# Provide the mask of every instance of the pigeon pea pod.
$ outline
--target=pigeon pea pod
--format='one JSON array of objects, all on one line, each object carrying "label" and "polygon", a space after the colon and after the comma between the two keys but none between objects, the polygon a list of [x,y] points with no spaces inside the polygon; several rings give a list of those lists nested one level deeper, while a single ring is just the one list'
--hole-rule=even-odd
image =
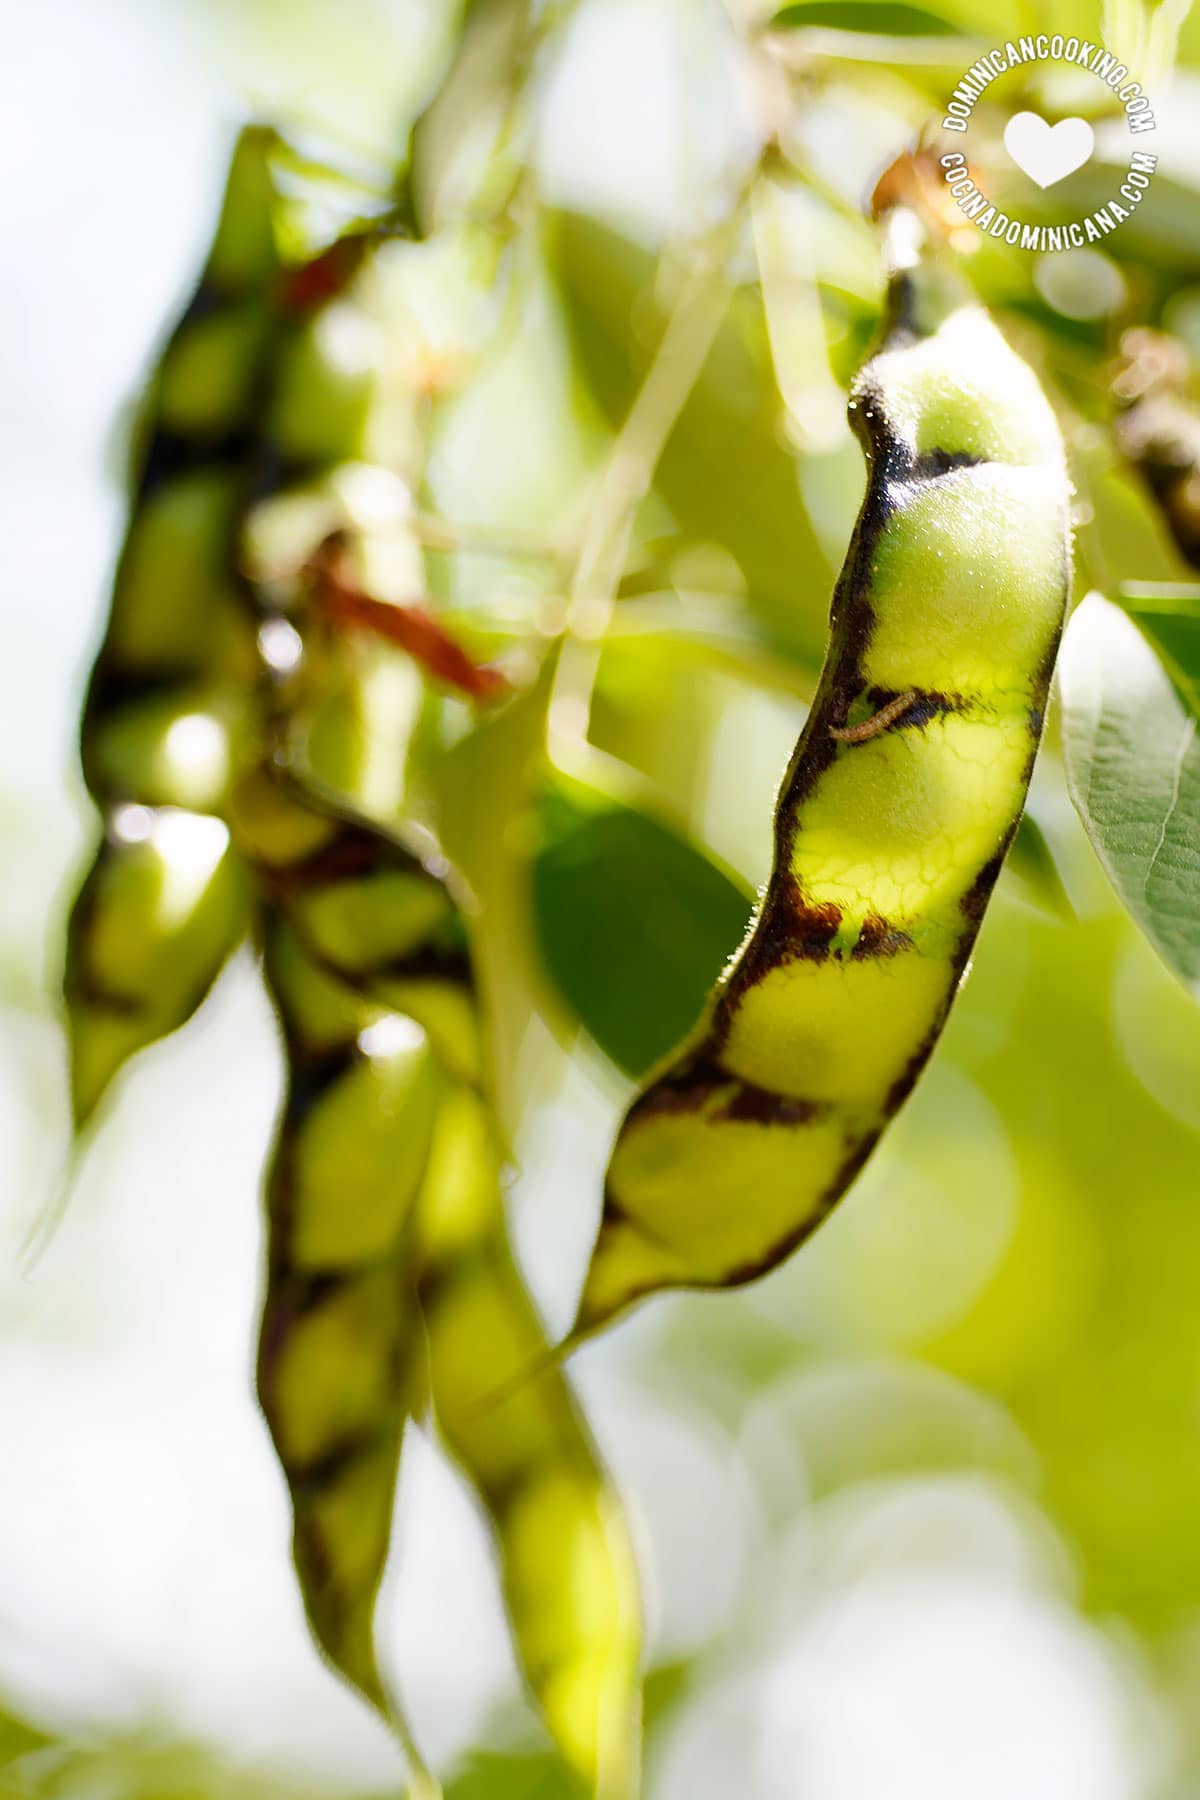
[{"label": "pigeon pea pod", "polygon": [[[166,348],[150,391],[130,522],[83,717],[84,777],[104,816],[105,838],[73,911],[65,977],[79,1125],[125,1059],[188,1018],[249,926],[284,1040],[286,1092],[266,1179],[267,1273],[258,1367],[259,1394],[292,1501],[294,1560],[313,1635],[327,1658],[393,1725],[412,1757],[416,1792],[434,1792],[395,1704],[373,1639],[404,1432],[433,1408],[494,1521],[515,1637],[533,1692],[565,1754],[605,1795],[624,1789],[637,1710],[637,1629],[632,1566],[619,1510],[560,1372],[502,1405],[511,1438],[502,1467],[484,1413],[496,1371],[483,1336],[493,1323],[515,1358],[546,1357],[547,1344],[508,1247],[484,1033],[463,918],[439,861],[392,834],[401,811],[408,727],[424,700],[420,669],[474,697],[503,690],[424,606],[424,568],[413,511],[434,397],[459,383],[494,325],[511,222],[443,228],[419,244],[408,241],[404,198],[390,217],[356,224],[314,256],[302,226],[297,164],[276,184],[278,140],[256,129],[240,138],[214,246],[199,290]],[[528,9],[503,2],[516,25]]]},{"label": "pigeon pea pod", "polygon": [[[243,567],[247,503],[299,472],[293,450],[264,433],[284,397],[317,438],[321,462],[362,449],[360,410],[346,402],[347,388],[364,404],[362,373],[318,332],[354,279],[376,234],[355,229],[308,259],[283,251],[292,222],[279,173],[285,149],[274,132],[256,126],[241,133],[235,150],[215,238],[200,285],[163,353],[146,402],[129,528],[115,575],[110,617],[89,683],[80,734],[86,784],[105,814],[105,838],[69,924],[66,993],[78,1127],[83,1125],[125,1059],[190,1018],[243,931],[245,920],[226,904],[227,873],[210,889],[196,874],[244,771],[259,755],[255,684],[262,665],[257,636],[262,619]],[[350,778],[372,759],[372,721],[358,704],[362,658],[334,658],[353,699],[353,730],[337,715],[327,720],[337,771]],[[106,969],[107,947],[123,929],[138,953]],[[176,867],[165,902],[142,878],[151,865],[161,872]],[[366,385],[373,396],[380,377],[377,355]],[[104,942],[88,943],[88,931],[102,931]],[[297,367],[297,345],[311,348]]]},{"label": "pigeon pea pod", "polygon": [[463,922],[440,877],[396,838],[342,812],[334,801],[317,795],[269,763],[240,782],[232,800],[233,838],[253,869],[264,908],[283,919],[308,956],[329,975],[414,1021],[425,1031],[440,1062],[458,1078],[475,1081],[480,1077],[482,1054],[480,1025]]},{"label": "pigeon pea pod", "polygon": [[444,1102],[416,1215],[421,1303],[428,1337],[430,1381],[435,1415],[450,1452],[477,1490],[490,1517],[499,1553],[502,1583],[519,1659],[551,1733],[592,1793],[616,1797],[633,1792],[638,1722],[640,1623],[637,1583],[627,1528],[562,1372],[547,1366],[547,1339],[513,1262],[506,1232],[493,1124],[477,1092],[459,1085]]},{"label": "pigeon pea pod", "polygon": [[394,1716],[374,1648],[373,1612],[391,1541],[393,1497],[405,1420],[422,1408],[423,1342],[405,1254],[412,1204],[421,1179],[436,1116],[439,1075],[425,1035],[413,1021],[370,1004],[315,963],[288,928],[275,919],[265,928],[264,961],[268,987],[283,1027],[288,1073],[287,1095],[268,1174],[269,1260],[259,1353],[259,1395],[293,1499],[293,1555],[314,1636],[331,1660],[386,1716]]},{"label": "pigeon pea pod", "polygon": [[414,1792],[434,1792],[374,1646],[376,1604],[391,1544],[393,1504],[406,1422],[424,1410],[424,1336],[415,1291],[411,1215],[428,1160],[446,1076],[431,1036],[413,1014],[388,1003],[359,978],[370,955],[393,976],[413,963],[430,984],[458,993],[469,979],[462,939],[446,945],[441,929],[453,911],[439,882],[406,847],[355,819],[290,773],[285,745],[314,675],[303,653],[286,674],[265,665],[258,685],[259,755],[230,792],[233,841],[256,887],[267,986],[282,1028],[287,1076],[286,1096],[267,1172],[268,1275],[259,1340],[258,1393],[291,1495],[294,1569],[315,1640],[332,1664],[393,1725],[413,1764]]},{"label": "pigeon pea pod", "polygon": [[70,1029],[73,1114],[78,1128],[87,1121],[113,1076],[134,1053],[183,1025],[196,1009],[228,955],[244,935],[249,916],[244,879],[222,821],[174,808],[116,807],[108,818],[105,838],[75,902],[68,927],[64,992]]},{"label": "pigeon pea pod", "polygon": [[253,672],[253,643],[228,562],[252,427],[267,365],[282,268],[276,245],[278,205],[271,166],[278,142],[270,131],[254,127],[243,132],[235,149],[216,236],[201,283],[164,351],[147,399],[130,525],[116,572],[109,623],[90,681],[81,732],[84,775],[96,800],[215,809],[223,797],[238,709],[238,692]]},{"label": "pigeon pea pod", "polygon": [[385,629],[329,615],[330,596],[350,592],[399,622],[426,598],[426,569],[413,515],[434,398],[460,386],[492,327],[503,296],[503,231],[471,226],[415,243],[397,215],[368,227],[351,231],[319,260],[330,267],[303,310],[294,310],[281,334],[270,402],[263,412],[252,503],[240,524],[239,565],[250,616],[271,642],[299,634],[308,668],[303,699],[304,762],[319,783],[357,812],[389,829],[403,806],[404,746],[397,722],[416,713],[422,701],[416,662]]},{"label": "pigeon pea pod", "polygon": [[188,1021],[247,926],[243,887],[219,817],[243,732],[245,688],[254,666],[253,637],[231,572],[230,556],[253,410],[265,360],[279,271],[272,158],[278,144],[272,132],[245,130],[236,146],[214,244],[200,286],[164,352],[148,401],[130,523],[117,568],[107,629],[91,675],[80,732],[84,780],[104,814],[104,836],[68,921],[64,994],[71,1045],[73,1108],[77,1129],[86,1124],[110,1081],[130,1056]]},{"label": "pigeon pea pod", "polygon": [[778,798],[774,868],[743,947],[720,980],[697,1032],[635,1099],[620,1129],[608,1171],[603,1215],[573,1335],[592,1332],[639,1297],[667,1287],[731,1287],[769,1271],[817,1227],[851,1183],[932,1053],[967,965],[978,926],[1020,816],[1040,736],[1069,582],[1068,483],[1058,426],[1033,374],[935,256],[902,249],[914,217],[904,210],[891,215],[895,262],[883,339],[854,382],[849,411],[869,464],[867,494],[833,599],[830,644],[818,692]]},{"label": "pigeon pea pod", "polygon": [[260,1393],[293,1494],[296,1562],[315,1632],[331,1658],[378,1705],[383,1697],[370,1646],[370,1615],[384,1563],[403,1419],[428,1381],[434,1414],[448,1446],[491,1516],[518,1657],[554,1737],[572,1764],[600,1794],[626,1793],[636,1731],[639,1635],[636,1583],[625,1523],[561,1371],[549,1370],[492,1403],[496,1387],[547,1356],[547,1341],[507,1245],[497,1125],[484,1090],[482,1031],[463,920],[436,866],[427,866],[409,849],[268,768],[240,790],[235,829],[253,864],[269,918],[267,976],[285,1028],[290,1090],[268,1182],[271,1272],[260,1353]]},{"label": "pigeon pea pod", "polygon": [[406,1420],[423,1410],[424,1333],[416,1293],[411,1217],[448,1084],[481,1076],[480,1034],[463,925],[439,877],[367,814],[394,819],[403,783],[403,705],[397,706],[396,673],[419,685],[414,668],[388,644],[349,642],[324,609],[325,566],[335,559],[371,588],[374,604],[420,592],[424,571],[408,526],[422,406],[400,355],[408,328],[392,284],[405,243],[388,221],[349,233],[292,275],[250,456],[250,475],[231,562],[257,661],[248,729],[226,807],[234,843],[256,891],[267,984],[283,1030],[288,1089],[267,1176],[268,1278],[260,1338],[259,1394],[292,1498],[294,1564],[314,1637],[331,1662],[394,1726],[413,1760],[419,1789],[430,1788],[375,1651],[374,1612],[390,1546],[393,1502]]}]

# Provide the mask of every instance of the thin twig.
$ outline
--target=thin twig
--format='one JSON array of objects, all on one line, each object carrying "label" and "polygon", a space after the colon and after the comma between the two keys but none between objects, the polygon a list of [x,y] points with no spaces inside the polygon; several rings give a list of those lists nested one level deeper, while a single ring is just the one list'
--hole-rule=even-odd
[{"label": "thin twig", "polygon": [[318,608],[337,630],[361,630],[403,649],[426,673],[478,701],[498,699],[510,691],[510,683],[502,671],[477,661],[420,599],[404,604],[382,600],[364,590],[350,571],[344,545],[335,533],[312,558],[313,594]]},{"label": "thin twig", "polygon": [[524,558],[562,563],[567,560],[567,553],[562,545],[539,535],[492,524],[449,520],[433,513],[417,512],[408,522],[416,539],[427,548]]},{"label": "thin twig", "polygon": [[[703,256],[685,281],[651,365],[611,451],[586,522],[570,588],[570,608],[575,614],[611,604],[624,566],[637,507],[645,497],[666,444],[706,360],[729,300],[724,268],[730,247],[725,229],[721,254]],[[598,628],[589,618],[590,635]]]},{"label": "thin twig", "polygon": [[570,762],[586,736],[590,700],[604,636],[609,626],[639,504],[645,498],[668,440],[704,366],[730,300],[727,264],[738,239],[743,207],[761,167],[757,158],[727,215],[697,244],[691,265],[647,373],[611,449],[585,521],[569,589],[565,631],[549,707],[548,723],[556,760]]}]

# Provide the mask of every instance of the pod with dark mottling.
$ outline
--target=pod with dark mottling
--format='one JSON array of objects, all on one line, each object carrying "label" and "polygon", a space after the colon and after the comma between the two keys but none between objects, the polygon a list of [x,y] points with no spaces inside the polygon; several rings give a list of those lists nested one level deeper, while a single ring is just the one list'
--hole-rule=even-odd
[{"label": "pod with dark mottling", "polygon": [[507,1245],[497,1127],[486,1093],[481,1022],[462,917],[440,875],[399,842],[306,791],[274,767],[240,789],[234,831],[255,875],[267,920],[267,978],[283,1025],[290,1086],[268,1178],[269,1278],[259,1361],[260,1396],[293,1494],[295,1560],[314,1633],[332,1660],[376,1705],[389,1706],[373,1647],[371,1617],[388,1550],[392,1497],[405,1418],[420,1411],[427,1381],[437,1424],[492,1520],[517,1654],[554,1738],[596,1794],[628,1795],[637,1747],[639,1622],[636,1576],[623,1517],[562,1373],[550,1368],[531,1384],[509,1380],[547,1357],[547,1341]]},{"label": "pod with dark mottling", "polygon": [[743,947],[721,979],[697,1032],[635,1099],[621,1127],[609,1167],[600,1229],[573,1336],[593,1331],[640,1297],[668,1287],[732,1287],[771,1270],[813,1231],[848,1188],[930,1057],[966,968],[981,918],[1020,816],[1040,736],[1069,584],[1068,481],[1058,426],[1034,375],[936,257],[916,254],[913,215],[898,211],[890,222],[894,261],[883,340],[855,380],[849,411],[869,463],[868,489],[832,606],[830,646],[818,691],[778,799],[774,869]]},{"label": "pod with dark mottling", "polygon": [[416,1216],[419,1290],[428,1339],[430,1379],[435,1416],[450,1451],[480,1495],[495,1532],[505,1597],[518,1657],[548,1726],[566,1758],[601,1800],[635,1793],[640,1709],[640,1612],[636,1572],[624,1518],[562,1372],[549,1365],[545,1334],[517,1271],[507,1239],[494,1122],[478,1091],[458,1083],[443,1102]]},{"label": "pod with dark mottling", "polygon": [[244,877],[229,847],[229,832],[220,820],[176,809],[127,806],[114,809],[108,819],[105,838],[76,900],[69,923],[64,984],[70,1027],[73,1114],[79,1126],[88,1119],[112,1078],[130,1056],[184,1024],[199,1005],[228,954],[245,933],[249,915]]},{"label": "pod with dark mottling", "polygon": [[424,1348],[405,1248],[437,1111],[439,1075],[425,1035],[415,1022],[371,1004],[320,966],[286,925],[272,919],[265,928],[264,959],[268,987],[283,1026],[289,1086],[268,1174],[269,1261],[259,1354],[259,1394],[292,1495],[294,1559],[314,1635],[334,1664],[386,1715],[392,1712],[374,1648],[374,1607],[391,1540],[392,1504],[404,1423],[422,1408]]},{"label": "pod with dark mottling", "polygon": [[254,127],[242,133],[235,148],[217,232],[202,280],[163,354],[147,398],[129,528],[117,568],[107,630],[91,675],[81,733],[82,764],[91,795],[101,804],[125,802],[219,810],[232,758],[241,693],[254,671],[253,640],[231,573],[230,556],[257,404],[269,358],[281,262],[276,246],[278,205],[271,166],[279,144],[271,131]]},{"label": "pod with dark mottling", "polygon": [[84,1126],[112,1078],[130,1056],[188,1021],[243,933],[248,919],[221,812],[240,742],[254,657],[253,634],[231,574],[230,555],[255,403],[267,351],[280,264],[276,243],[275,134],[253,127],[238,139],[213,246],[202,281],[164,352],[148,398],[130,523],[116,572],[109,621],[89,682],[80,733],[84,781],[104,814],[104,834],[68,924],[64,993],[71,1048],[73,1106],[76,1127]]}]

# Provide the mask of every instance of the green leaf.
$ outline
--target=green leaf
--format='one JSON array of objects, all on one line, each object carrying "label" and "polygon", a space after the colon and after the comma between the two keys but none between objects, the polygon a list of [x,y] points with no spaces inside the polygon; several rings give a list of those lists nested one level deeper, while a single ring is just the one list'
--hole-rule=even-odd
[{"label": "green leaf", "polygon": [[474,1754],[445,1790],[445,1800],[586,1800],[585,1789],[556,1756],[519,1752],[509,1755],[498,1753],[480,1752]]},{"label": "green leaf", "polygon": [[[1193,281],[1200,256],[1200,209],[1197,205],[1196,176],[1191,172],[1173,168],[1171,174],[1157,170],[1141,201],[1106,242],[1114,258],[1126,266],[1144,263],[1154,270],[1170,275],[1176,283]],[[1020,211],[1033,223],[1060,223],[1068,203],[1071,216],[1081,220],[1112,201],[1125,174],[1125,163],[1116,164],[1097,155],[1051,193],[1026,182],[1021,189]]]},{"label": "green leaf", "polygon": [[[747,288],[735,293],[699,378],[666,445],[656,476],[656,491],[670,509],[682,539],[719,546],[733,557],[746,584],[748,604],[778,644],[818,661],[824,646],[834,574],[814,533],[800,488],[797,456],[782,438],[781,410],[759,289]],[[663,330],[664,316],[654,296],[655,255],[588,216],[560,212],[552,220],[547,254],[563,299],[576,355],[597,406],[615,429],[625,419]]]},{"label": "green leaf", "polygon": [[653,592],[623,601],[616,609],[602,639],[606,660],[612,663],[625,656],[650,669],[653,681],[673,678],[681,667],[692,665],[711,668],[763,689],[812,699],[819,675],[819,662],[777,649],[754,621],[733,603],[681,605],[676,594]]},{"label": "green leaf", "polygon": [[559,991],[596,1042],[626,1072],[637,1077],[668,1053],[696,1023],[708,994],[744,932],[752,902],[750,894],[692,843],[648,814],[573,785],[548,792],[541,807],[542,841],[533,863],[533,895],[536,927],[544,963]]},{"label": "green leaf", "polygon": [[1142,632],[1119,608],[1095,593],[1078,608],[1067,629],[1060,665],[1067,771],[1072,797],[1108,877],[1122,901],[1169,967],[1200,994],[1200,751],[1196,714],[1185,702]]},{"label": "green leaf", "polygon": [[771,29],[821,28],[888,36],[914,37],[966,35],[961,27],[924,8],[888,0],[797,0],[777,13],[771,23]]},{"label": "green leaf", "polygon": [[1175,685],[1182,700],[1191,713],[1200,714],[1200,602],[1190,596],[1133,597],[1126,588],[1123,593],[1123,606],[1152,646]]},{"label": "green leaf", "polygon": [[52,1741],[48,1735],[5,1710],[0,1713],[0,1771],[6,1770],[17,1759],[29,1753],[43,1748]]},{"label": "green leaf", "polygon": [[1028,897],[1044,911],[1060,920],[1073,920],[1075,914],[1051,847],[1041,827],[1027,809],[1022,817],[1008,855],[1006,866],[1010,872],[1018,877]]}]

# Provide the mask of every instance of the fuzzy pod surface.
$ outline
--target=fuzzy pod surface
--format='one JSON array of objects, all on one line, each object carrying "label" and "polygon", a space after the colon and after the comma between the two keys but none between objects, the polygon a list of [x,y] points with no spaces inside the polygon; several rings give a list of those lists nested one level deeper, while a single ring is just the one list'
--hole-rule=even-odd
[{"label": "fuzzy pod surface", "polygon": [[696,1032],[636,1096],[620,1128],[607,1174],[603,1214],[572,1337],[591,1333],[642,1296],[671,1287],[731,1288],[771,1270],[814,1230],[849,1187],[931,1056],[967,967],[979,924],[1018,823],[1040,738],[1069,585],[1069,485],[1058,425],[1034,375],[937,257],[909,253],[890,274],[883,338],[854,381],[848,410],[868,463],[867,492],[833,599],[829,648],[817,694],[778,797],[773,871],[742,948],[720,980]]}]

